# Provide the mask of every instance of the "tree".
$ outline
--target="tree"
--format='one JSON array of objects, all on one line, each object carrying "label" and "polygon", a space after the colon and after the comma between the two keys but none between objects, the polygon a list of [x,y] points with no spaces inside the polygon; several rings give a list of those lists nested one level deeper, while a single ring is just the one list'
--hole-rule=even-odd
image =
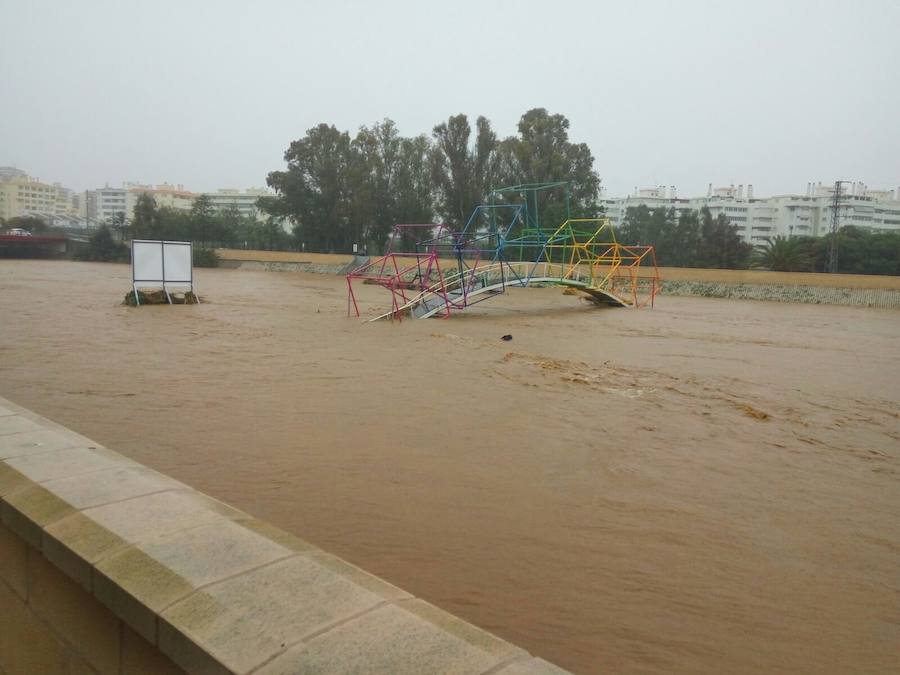
[{"label": "tree", "polygon": [[351,235],[348,231],[351,208],[349,181],[353,159],[349,134],[337,130],[334,126],[323,123],[309,130],[304,138],[292,142],[284,156],[288,166],[286,171],[276,171],[269,174],[266,183],[276,191],[276,198],[261,198],[259,204],[270,216],[290,218],[294,223],[294,234],[300,244],[311,250],[335,252],[349,250]]},{"label": "tree", "polygon": [[674,208],[663,208],[651,209],[645,205],[627,208],[622,224],[617,234],[618,240],[622,243],[633,245],[654,245],[657,263],[665,266],[686,267],[695,266],[700,239],[700,223],[697,211],[691,210],[682,210],[677,216]]},{"label": "tree", "polygon": [[132,237],[140,239],[161,239],[162,237],[158,208],[154,198],[151,194],[143,193],[138,196],[134,209],[132,221]]},{"label": "tree", "polygon": [[[518,124],[518,137],[509,137],[502,142],[495,161],[494,173],[501,182],[507,185],[564,182],[570,183],[570,207],[573,217],[595,217],[601,210],[597,202],[601,178],[594,169],[594,158],[587,144],[570,142],[568,132],[571,122],[561,114],[550,114],[545,108],[535,108],[523,114]],[[562,223],[566,214],[565,190],[559,189],[543,193],[540,197],[538,219],[543,225],[550,226]]]},{"label": "tree", "polygon": [[434,146],[431,153],[432,179],[438,196],[438,212],[447,222],[456,227],[461,227],[466,221],[476,205],[484,201],[493,181],[494,154],[498,146],[497,139],[486,117],[479,117],[476,121],[476,136],[474,144],[470,147],[471,128],[466,114],[458,114],[435,126],[433,130]]},{"label": "tree", "polygon": [[743,242],[738,231],[738,227],[732,224],[724,213],[719,213],[714,219],[708,207],[704,206],[700,211],[700,239],[697,252],[696,265],[700,267],[732,269],[742,269],[747,267],[753,248],[751,244]]},{"label": "tree", "polygon": [[[286,170],[271,172],[266,180],[276,195],[259,199],[259,209],[280,221],[290,220],[297,245],[309,250],[349,252],[353,243],[362,243],[376,252],[382,250],[392,227],[398,223],[430,223],[437,216],[458,229],[464,225],[476,206],[488,199],[491,188],[500,182],[573,181],[573,215],[592,216],[600,212],[597,202],[599,179],[593,168],[593,157],[586,145],[568,142],[568,120],[560,115],[549,115],[545,109],[535,109],[523,115],[519,125],[520,136],[499,142],[487,118],[478,117],[473,131],[465,114],[456,115],[433,127],[432,137],[403,138],[390,118],[360,129],[353,138],[327,123],[309,129],[303,138],[293,141],[285,152]],[[566,204],[561,190],[542,201],[541,209],[553,226],[562,221]]]},{"label": "tree", "polygon": [[111,230],[117,232],[119,241],[124,241],[126,237],[125,236],[127,225],[125,214],[123,211],[117,211],[109,218],[109,226]]},{"label": "tree", "polygon": [[237,245],[246,246],[246,242],[247,238],[245,230],[245,224],[246,220],[237,207],[238,206],[232,204],[217,215],[218,225],[221,231],[221,237],[226,246],[233,247]]},{"label": "tree", "polygon": [[675,210],[662,208],[650,209],[645,203],[635,207],[629,207],[626,211],[619,234],[619,239],[624,243],[639,245],[652,245],[656,247],[658,259],[665,258],[668,254],[669,244],[674,235],[675,223]]},{"label": "tree", "polygon": [[352,142],[351,166],[348,187],[351,197],[350,237],[353,243],[373,245],[376,250],[380,250],[397,220],[397,180],[400,151],[402,140],[393,121],[386,119],[369,127],[362,126]]},{"label": "tree", "polygon": [[781,236],[766,239],[763,244],[756,247],[752,257],[753,266],[774,271],[786,272],[803,271],[810,271],[813,264],[812,252],[806,242],[799,238],[788,238]]},{"label": "tree", "polygon": [[396,221],[402,223],[429,223],[435,220],[435,192],[431,178],[429,159],[430,145],[427,137],[421,135],[413,138],[402,138],[400,145],[395,186],[396,193],[395,212]]},{"label": "tree", "polygon": [[219,234],[216,220],[216,214],[211,199],[208,195],[201,195],[194,200],[191,207],[190,216],[188,223],[188,238],[192,241],[197,241],[201,247],[206,247],[209,243],[212,235]]},{"label": "tree", "polygon": [[114,240],[110,227],[104,224],[93,233],[85,250],[76,257],[82,260],[104,262],[123,262],[129,260],[130,254],[129,249],[123,244]]},{"label": "tree", "polygon": [[[857,274],[879,274],[900,275],[900,232],[878,232],[854,226],[844,226],[838,233],[838,272]],[[833,234],[819,239],[820,245],[815,252],[815,270],[826,271],[831,238]]]},{"label": "tree", "polygon": [[352,231],[356,242],[362,243],[376,251],[382,251],[394,225],[398,223],[430,223],[434,218],[433,192],[429,170],[429,144],[426,137],[406,138],[399,136],[393,121],[387,119],[370,127],[362,127],[353,142],[355,153],[350,186],[353,198]]},{"label": "tree", "polygon": [[678,267],[691,267],[696,265],[701,239],[700,219],[698,211],[685,209],[680,211],[676,225],[669,241],[669,249],[667,253],[667,261],[663,264]]},{"label": "tree", "polygon": [[631,245],[654,245],[657,262],[663,266],[745,268],[753,246],[742,241],[736,227],[722,214],[713,219],[706,206],[701,211],[683,210],[676,215],[675,209],[657,208],[651,209],[645,205],[628,208],[618,233],[619,242]]}]

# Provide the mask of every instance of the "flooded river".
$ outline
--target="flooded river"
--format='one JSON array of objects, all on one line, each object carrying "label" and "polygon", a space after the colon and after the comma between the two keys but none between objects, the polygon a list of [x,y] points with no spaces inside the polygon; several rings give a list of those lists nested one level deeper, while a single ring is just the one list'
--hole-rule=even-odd
[{"label": "flooded river", "polygon": [[[660,298],[654,310],[599,309],[553,288],[516,290],[450,319],[368,324],[346,317],[345,280],[332,276],[203,269],[196,276],[203,305],[131,309],[118,305],[130,284],[129,266],[41,261],[1,261],[0,266],[0,394],[331,551],[561,666],[583,673],[899,672],[900,655],[900,311],[691,298]],[[388,296],[379,288],[360,287],[363,313],[384,307]]]}]

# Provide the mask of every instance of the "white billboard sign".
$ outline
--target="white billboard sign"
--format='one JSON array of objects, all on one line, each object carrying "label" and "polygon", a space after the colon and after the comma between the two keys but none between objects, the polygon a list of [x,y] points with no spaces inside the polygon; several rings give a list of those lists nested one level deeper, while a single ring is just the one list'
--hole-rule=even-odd
[{"label": "white billboard sign", "polygon": [[162,288],[168,296],[169,289],[193,290],[192,242],[152,240],[133,240],[132,245],[133,288],[137,297],[137,288]]}]

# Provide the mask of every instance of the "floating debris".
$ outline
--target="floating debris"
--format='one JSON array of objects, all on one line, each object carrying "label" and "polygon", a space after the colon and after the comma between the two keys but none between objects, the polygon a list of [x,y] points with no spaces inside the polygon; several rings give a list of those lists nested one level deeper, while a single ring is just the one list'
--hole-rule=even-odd
[{"label": "floating debris", "polygon": [[167,296],[165,291],[161,290],[147,291],[137,290],[138,296],[136,300],[135,295],[135,291],[131,291],[126,294],[124,299],[123,304],[129,306],[163,304],[199,304],[199,298],[193,291],[177,292],[170,291]]}]

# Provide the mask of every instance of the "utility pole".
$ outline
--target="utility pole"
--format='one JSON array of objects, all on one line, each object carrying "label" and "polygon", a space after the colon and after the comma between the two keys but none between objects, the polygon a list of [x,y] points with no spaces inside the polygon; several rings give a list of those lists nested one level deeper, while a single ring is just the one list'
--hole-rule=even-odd
[{"label": "utility pole", "polygon": [[838,257],[839,253],[838,238],[838,234],[840,227],[840,213],[842,198],[842,184],[850,182],[845,180],[837,180],[834,185],[832,204],[831,235],[828,264],[828,272],[833,273],[838,273]]}]

